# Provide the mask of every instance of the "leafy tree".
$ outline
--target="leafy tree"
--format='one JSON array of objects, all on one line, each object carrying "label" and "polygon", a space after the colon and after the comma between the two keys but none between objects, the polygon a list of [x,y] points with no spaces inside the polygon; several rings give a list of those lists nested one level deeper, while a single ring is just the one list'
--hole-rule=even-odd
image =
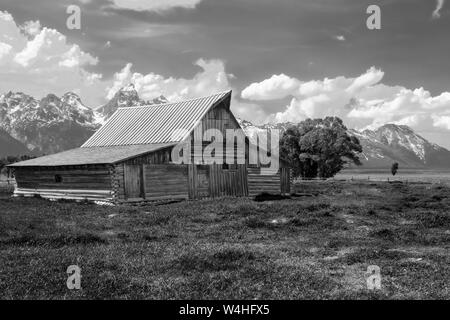
[{"label": "leafy tree", "polygon": [[314,177],[327,178],[332,177],[341,170],[349,163],[353,163],[357,165],[361,165],[358,154],[362,152],[362,148],[358,139],[354,136],[349,135],[346,128],[341,119],[334,117],[327,117],[324,119],[308,119],[298,124],[287,129],[281,138],[280,147],[281,155],[292,163],[294,176],[306,178],[316,178]]},{"label": "leafy tree", "polygon": [[395,176],[398,170],[399,166],[400,165],[396,162],[392,164],[391,168],[391,172],[393,176]]},{"label": "leafy tree", "polygon": [[23,161],[35,158],[35,156],[26,155],[23,155],[19,156],[7,156],[3,158],[0,158],[0,173],[4,171],[6,166],[10,164],[12,164],[16,162]]}]

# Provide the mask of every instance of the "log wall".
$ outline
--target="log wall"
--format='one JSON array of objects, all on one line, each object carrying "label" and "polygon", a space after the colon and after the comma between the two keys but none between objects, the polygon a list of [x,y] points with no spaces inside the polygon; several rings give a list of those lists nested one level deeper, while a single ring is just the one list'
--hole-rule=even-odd
[{"label": "log wall", "polygon": [[110,167],[105,165],[92,165],[90,166],[75,166],[53,167],[27,167],[14,169],[17,185],[15,192],[15,196],[30,196],[39,195],[45,198],[61,199],[88,200],[113,200],[113,193]]},{"label": "log wall", "polygon": [[111,190],[111,184],[109,167],[105,166],[85,166],[81,167],[47,167],[43,168],[37,167],[15,168],[15,176],[19,188],[42,189],[66,189],[93,190],[97,189],[106,190]]}]

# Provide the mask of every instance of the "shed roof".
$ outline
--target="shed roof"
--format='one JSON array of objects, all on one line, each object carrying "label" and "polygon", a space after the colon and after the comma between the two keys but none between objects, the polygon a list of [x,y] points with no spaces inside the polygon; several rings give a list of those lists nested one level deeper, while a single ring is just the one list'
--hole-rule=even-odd
[{"label": "shed roof", "polygon": [[210,109],[228,97],[231,97],[231,90],[206,97],[174,103],[146,106],[119,108],[105,124],[87,141],[82,146],[82,148],[87,147],[112,146],[146,144],[178,142],[182,141],[196,126]]},{"label": "shed roof", "polygon": [[139,145],[119,146],[93,147],[77,148],[58,153],[16,163],[9,165],[9,167],[20,167],[43,166],[63,166],[74,165],[97,164],[112,164],[129,159],[134,157],[166,148],[175,145],[174,143],[166,143],[164,144],[155,144]]}]

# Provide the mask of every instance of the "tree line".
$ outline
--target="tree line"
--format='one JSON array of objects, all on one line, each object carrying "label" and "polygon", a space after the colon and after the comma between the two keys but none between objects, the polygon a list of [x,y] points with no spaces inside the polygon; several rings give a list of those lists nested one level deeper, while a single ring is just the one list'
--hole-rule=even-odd
[{"label": "tree line", "polygon": [[8,156],[1,158],[0,159],[0,172],[2,172],[7,165],[22,161],[28,160],[30,159],[37,158],[34,156],[26,155],[22,155],[20,156]]}]

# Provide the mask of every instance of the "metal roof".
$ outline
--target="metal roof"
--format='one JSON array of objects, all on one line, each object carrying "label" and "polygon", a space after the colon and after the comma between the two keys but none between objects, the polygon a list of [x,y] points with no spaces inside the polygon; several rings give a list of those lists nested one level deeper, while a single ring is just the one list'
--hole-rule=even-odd
[{"label": "metal roof", "polygon": [[9,165],[9,167],[56,166],[81,165],[90,164],[111,164],[126,160],[137,156],[174,146],[174,143],[167,143],[163,144],[151,144],[141,145],[119,146],[95,147],[78,148],[58,153],[16,163]]},{"label": "metal roof", "polygon": [[[176,103],[171,103],[156,105],[119,108],[103,126],[87,141],[82,146],[82,148],[91,147],[136,145],[141,144],[171,143],[182,141],[196,126],[210,109],[222,101],[227,97],[231,97],[231,90],[206,97],[189,100]],[[180,131],[185,133],[180,135]]]}]

